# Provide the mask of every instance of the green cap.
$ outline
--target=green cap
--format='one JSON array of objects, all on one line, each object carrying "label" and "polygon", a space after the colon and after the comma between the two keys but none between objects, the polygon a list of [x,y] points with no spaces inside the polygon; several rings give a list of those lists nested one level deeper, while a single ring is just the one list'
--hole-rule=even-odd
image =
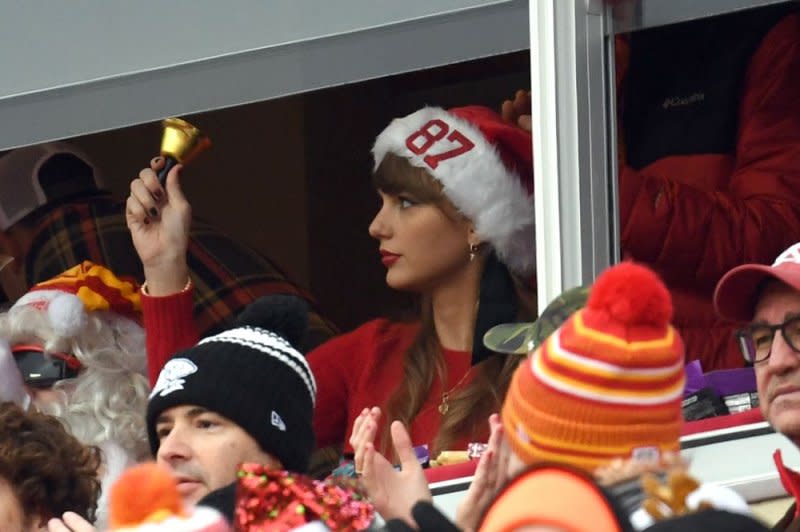
[{"label": "green cap", "polygon": [[575,312],[586,305],[589,293],[590,286],[580,286],[565,291],[549,304],[537,320],[531,323],[510,323],[497,325],[489,330],[484,336],[484,345],[489,349],[495,352],[526,355],[534,350]]}]

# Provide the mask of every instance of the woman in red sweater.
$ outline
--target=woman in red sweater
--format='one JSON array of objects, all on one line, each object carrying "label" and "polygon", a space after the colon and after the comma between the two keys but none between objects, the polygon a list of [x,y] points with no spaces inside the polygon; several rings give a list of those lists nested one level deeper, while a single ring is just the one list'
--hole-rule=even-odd
[{"label": "woman in red sweater", "polygon": [[[420,320],[409,324],[377,319],[310,352],[308,360],[318,382],[318,397],[315,426],[319,446],[344,444],[355,420],[364,409],[380,405],[386,420],[400,419],[409,428],[414,445],[428,444],[433,452],[455,448],[464,449],[469,441],[484,441],[488,435],[487,417],[501,405],[510,376],[520,360],[488,352],[482,345],[482,336],[491,325],[532,315],[532,292],[525,281],[533,273],[534,253],[531,138],[485,107],[469,107],[453,109],[425,108],[393,122],[378,136],[373,151],[375,159],[374,183],[383,203],[368,231],[378,242],[382,261],[387,268],[386,281],[391,288],[420,294]],[[386,446],[389,423],[385,423],[379,440]]]},{"label": "woman in red sweater", "polygon": [[[497,323],[532,317],[533,295],[529,286],[534,267],[534,247],[531,134],[504,122],[494,111],[479,106],[454,109],[426,108],[391,123],[378,137],[373,150],[375,158],[374,182],[383,203],[368,231],[379,243],[381,258],[387,269],[386,283],[391,287],[421,295],[421,320],[409,324],[376,319],[319,347],[307,356],[319,388],[314,423],[318,447],[344,444],[356,418],[366,407],[381,406],[387,419],[399,419],[409,426],[414,445],[427,444],[435,450],[464,448],[469,441],[484,440],[488,435],[486,418],[499,408],[511,375],[519,360],[486,351],[481,340],[484,332]],[[128,223],[148,279],[143,298],[144,323],[148,333],[148,358],[156,372],[171,354],[197,340],[191,320],[191,293],[185,260],[189,207],[178,186],[179,165],[168,174],[165,192],[154,175],[163,163],[158,159],[132,183],[128,206]]]}]

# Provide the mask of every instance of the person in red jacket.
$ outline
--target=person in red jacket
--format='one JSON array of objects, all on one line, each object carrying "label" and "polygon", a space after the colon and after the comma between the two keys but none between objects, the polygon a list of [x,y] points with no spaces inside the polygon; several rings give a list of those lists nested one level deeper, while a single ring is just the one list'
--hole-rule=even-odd
[{"label": "person in red jacket", "polygon": [[[704,370],[739,367],[743,363],[733,335],[735,326],[716,317],[711,303],[714,286],[724,273],[740,263],[768,263],[783,249],[800,238],[800,18],[793,5],[782,5],[633,33],[616,41],[619,123],[619,198],[621,241],[624,257],[643,262],[659,273],[671,290],[675,309],[674,323],[686,343],[687,361],[700,360]],[[530,102],[528,93],[519,91],[514,101],[503,103],[503,117],[530,129]]]},{"label": "person in red jacket", "polygon": [[[318,447],[344,445],[354,422],[365,408],[380,405],[389,419],[400,419],[410,427],[414,445],[427,444],[433,449],[466,448],[467,442],[483,440],[488,434],[484,419],[501,404],[507,383],[520,358],[493,354],[483,347],[482,336],[493,325],[533,315],[530,283],[535,261],[532,190],[532,155],[530,134],[504,122],[496,112],[479,106],[446,110],[428,107],[392,122],[378,137],[373,150],[375,158],[374,182],[383,203],[368,231],[379,243],[380,257],[387,269],[386,282],[391,288],[418,293],[422,299],[421,320],[405,323],[378,319],[317,348],[307,356],[319,388],[314,424]],[[160,369],[166,358],[197,336],[188,310],[191,297],[184,260],[188,205],[177,182],[179,167],[168,174],[165,195],[154,174],[162,164],[159,160],[132,183],[128,206],[128,224],[145,267],[147,282],[142,299],[150,365]],[[378,426],[377,415],[369,421]]]}]

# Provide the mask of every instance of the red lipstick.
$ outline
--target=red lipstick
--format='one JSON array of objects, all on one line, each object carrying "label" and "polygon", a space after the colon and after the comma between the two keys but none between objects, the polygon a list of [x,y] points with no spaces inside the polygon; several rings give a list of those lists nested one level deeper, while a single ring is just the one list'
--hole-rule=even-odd
[{"label": "red lipstick", "polygon": [[400,257],[400,255],[381,249],[380,251],[381,259],[382,263],[387,267],[392,266]]}]

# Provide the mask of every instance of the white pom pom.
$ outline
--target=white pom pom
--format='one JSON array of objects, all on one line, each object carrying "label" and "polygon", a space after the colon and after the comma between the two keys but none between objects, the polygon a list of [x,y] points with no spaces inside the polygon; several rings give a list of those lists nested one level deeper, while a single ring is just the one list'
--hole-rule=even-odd
[{"label": "white pom pom", "polygon": [[716,509],[747,515],[751,513],[748,505],[744,498],[732,489],[724,486],[720,486],[712,484],[703,484],[694,491],[687,495],[686,500],[687,507],[693,510],[697,510],[703,502],[709,503]]},{"label": "white pom pom", "polygon": [[53,298],[49,303],[47,309],[49,319],[53,328],[57,335],[63,338],[68,338],[76,336],[86,325],[87,320],[87,316],[85,308],[82,302],[76,295],[64,293]]}]

